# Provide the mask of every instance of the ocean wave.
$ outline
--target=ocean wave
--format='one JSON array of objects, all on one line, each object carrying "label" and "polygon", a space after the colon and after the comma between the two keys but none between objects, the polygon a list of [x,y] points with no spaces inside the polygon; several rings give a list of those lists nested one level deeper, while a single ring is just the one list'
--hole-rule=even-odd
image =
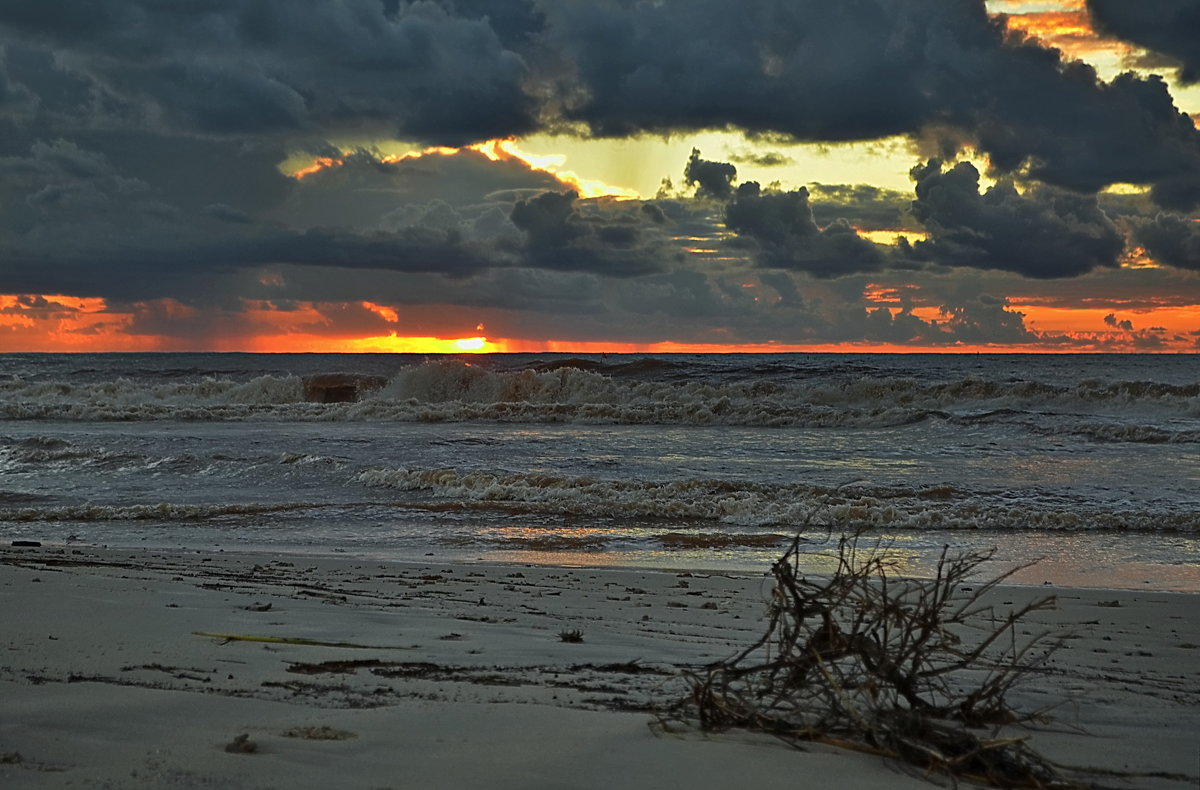
[{"label": "ocean wave", "polygon": [[320,466],[337,467],[345,464],[347,459],[343,457],[336,457],[290,452],[284,451],[277,458],[278,465],[313,466]]},{"label": "ocean wave", "polygon": [[127,463],[138,457],[127,453],[118,453],[99,448],[81,447],[55,437],[38,436],[21,439],[15,439],[8,437],[0,437],[0,472],[26,466],[50,466],[66,464],[75,465],[79,464],[112,465]]},{"label": "ocean wave", "polygon": [[317,403],[305,401],[304,378],[288,375],[262,375],[244,382],[218,378],[148,383],[123,378],[89,383],[11,381],[0,383],[0,419],[14,420],[377,421],[465,422],[470,421],[602,424],[715,425],[766,427],[896,427],[934,419],[966,423],[995,422],[1037,425],[1061,415],[1118,414],[1155,427],[1081,430],[1080,434],[1106,441],[1191,442],[1200,439],[1200,428],[1184,425],[1177,429],[1161,427],[1166,420],[1200,418],[1200,384],[1082,381],[1071,384],[967,377],[944,383],[894,376],[801,374],[728,380],[705,377],[701,369],[691,378],[685,364],[651,359],[608,365],[593,360],[567,359],[511,370],[492,370],[455,359],[403,367],[378,390],[360,391],[353,402]]},{"label": "ocean wave", "polygon": [[94,504],[38,507],[0,508],[0,522],[92,522],[115,521],[201,521],[222,516],[264,514],[319,508],[319,504],[305,503],[249,504],[198,504],[158,503],[125,506]]},{"label": "ocean wave", "polygon": [[947,485],[905,487],[860,485],[833,487],[800,484],[767,485],[735,481],[691,479],[667,482],[623,480],[531,474],[500,474],[449,469],[402,469],[369,469],[355,478],[364,486],[425,493],[435,498],[437,508],[492,508],[514,514],[520,513],[634,519],[671,519],[692,522],[710,521],[741,526],[794,528],[819,524],[838,528],[972,530],[1110,530],[1144,532],[1173,531],[1200,532],[1200,512],[1098,508],[1087,499],[1045,502],[1004,493],[973,492]]},{"label": "ocean wave", "polygon": [[[1185,428],[1179,429],[1156,426],[1117,424],[1083,424],[1070,427],[1068,432],[1100,442],[1158,444],[1200,443],[1200,429]],[[1064,432],[1060,430],[1055,432],[1060,435]]]},{"label": "ocean wave", "polygon": [[1000,425],[1016,427],[1045,436],[1063,438],[1072,436],[1103,443],[1162,444],[1183,444],[1200,442],[1200,426],[1160,424],[1148,425],[1137,422],[1109,421],[1103,422],[1082,419],[1074,415],[1050,418],[1046,415],[1005,408],[974,414],[948,416],[946,420],[952,424],[966,426],[985,425]]}]

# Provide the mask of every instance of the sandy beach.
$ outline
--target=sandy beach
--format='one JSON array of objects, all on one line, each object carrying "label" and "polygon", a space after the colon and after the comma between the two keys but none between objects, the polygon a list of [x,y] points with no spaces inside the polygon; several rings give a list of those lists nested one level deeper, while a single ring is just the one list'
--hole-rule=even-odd
[{"label": "sandy beach", "polygon": [[[680,669],[727,658],[761,633],[769,584],[766,575],[675,573],[549,567],[419,563],[58,547],[0,548],[0,785],[6,789],[66,787],[127,788],[660,788],[791,787],[917,788],[931,786],[919,774],[878,757],[818,744],[802,752],[767,736],[742,732],[708,734],[675,726],[664,732],[653,712],[687,692]],[[1070,635],[1046,672],[1033,677],[1013,697],[1021,709],[1052,708],[1052,721],[1023,733],[1040,753],[1059,764],[1096,768],[1089,781],[1103,787],[1195,788],[1200,746],[1200,605],[1195,594],[1009,587],[996,591],[1001,610],[1053,591],[1057,608],[1035,614],[1029,628],[1047,627]]]}]

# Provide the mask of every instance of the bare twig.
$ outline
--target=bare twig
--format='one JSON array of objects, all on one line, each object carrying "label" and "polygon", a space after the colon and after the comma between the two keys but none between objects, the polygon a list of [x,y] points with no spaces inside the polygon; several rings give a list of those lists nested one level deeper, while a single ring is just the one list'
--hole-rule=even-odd
[{"label": "bare twig", "polygon": [[[942,550],[933,579],[900,578],[880,544],[868,545],[857,535],[843,535],[837,542],[834,573],[828,577],[811,578],[802,573],[803,543],[799,533],[772,568],[774,582],[763,635],[731,658],[689,673],[690,694],[663,714],[664,720],[696,720],[706,731],[738,727],[771,733],[792,744],[810,741],[845,744],[907,761],[927,771],[1014,788],[1072,788],[1023,738],[995,738],[995,727],[1030,719],[1010,706],[1007,693],[1023,678],[1041,666],[1060,643],[1047,633],[1020,638],[1017,627],[1028,614],[1055,606],[1054,597],[1039,598],[1000,616],[983,598],[1020,567],[981,582],[974,579],[993,552],[954,555]],[[981,737],[971,729],[992,726],[992,737]]]}]

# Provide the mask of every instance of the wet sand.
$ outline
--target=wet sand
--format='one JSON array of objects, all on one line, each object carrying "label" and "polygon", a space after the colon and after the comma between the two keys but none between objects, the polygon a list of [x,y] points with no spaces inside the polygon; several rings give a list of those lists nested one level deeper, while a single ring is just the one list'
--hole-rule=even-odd
[{"label": "wet sand", "polygon": [[[766,736],[738,731],[712,735],[679,728],[664,732],[653,712],[687,693],[681,669],[726,658],[761,634],[770,584],[765,574],[701,574],[504,565],[419,563],[58,547],[1,548],[0,557],[0,785],[6,788],[325,788],[627,788],[824,787],[887,788],[929,788],[928,782],[885,759],[817,744],[802,752]],[[1039,752],[1056,762],[1097,769],[1091,780],[1107,787],[1195,788],[1200,750],[1200,595],[1008,586],[995,592],[1001,610],[1052,591],[1058,607],[1032,616],[1031,631],[1044,627],[1069,635],[1050,666],[1013,695],[1023,709],[1052,708],[1053,722],[1022,733]]]}]

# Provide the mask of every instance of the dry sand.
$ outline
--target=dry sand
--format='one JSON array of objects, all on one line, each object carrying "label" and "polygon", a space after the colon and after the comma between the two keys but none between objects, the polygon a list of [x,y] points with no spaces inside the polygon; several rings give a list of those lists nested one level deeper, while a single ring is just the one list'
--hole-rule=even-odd
[{"label": "dry sand", "polygon": [[[661,788],[926,788],[929,783],[878,757],[818,745],[803,753],[761,734],[660,731],[650,710],[685,693],[679,668],[726,658],[762,632],[766,577],[542,567],[388,563],[358,560],[61,548],[4,548],[0,557],[0,788]],[[1072,634],[1047,673],[1035,676],[1015,697],[1024,709],[1055,706],[1053,723],[1027,732],[1035,749],[1054,761],[1112,771],[1092,779],[1105,787],[1194,789],[1200,781],[1200,597],[1184,594],[1060,588],[1056,610],[1036,614],[1037,622]],[[997,592],[1002,610],[1048,590],[1012,587]],[[582,633],[581,643],[562,640],[572,630]],[[292,641],[250,641],[220,634]]]}]

